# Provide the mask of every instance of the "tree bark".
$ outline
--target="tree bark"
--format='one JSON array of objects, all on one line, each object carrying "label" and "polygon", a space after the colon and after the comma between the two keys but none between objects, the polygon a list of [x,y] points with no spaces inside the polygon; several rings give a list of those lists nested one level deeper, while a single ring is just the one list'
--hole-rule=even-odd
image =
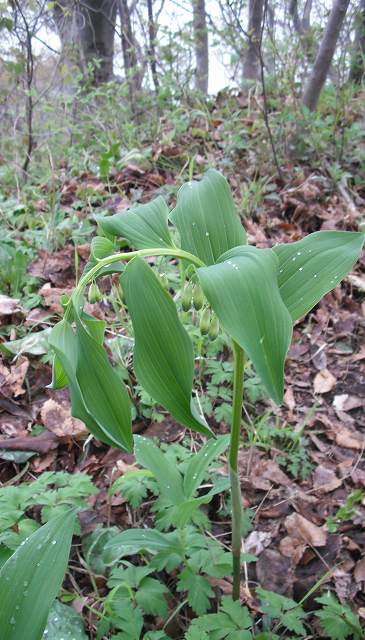
[{"label": "tree bark", "polygon": [[195,88],[206,96],[208,89],[209,61],[208,36],[207,23],[206,19],[205,0],[193,0],[193,24],[195,48],[196,67],[195,82]]},{"label": "tree bark", "polygon": [[349,79],[359,85],[363,79],[365,71],[365,0],[360,0],[359,9],[355,18],[356,24],[356,30],[355,35],[354,48],[351,60]]},{"label": "tree bark", "polygon": [[260,71],[260,56],[259,51],[263,18],[264,8],[264,0],[249,0],[248,38],[248,46],[244,60],[243,71],[243,79],[255,81],[259,79]]},{"label": "tree bark", "polygon": [[333,5],[324,34],[311,72],[304,87],[302,102],[310,111],[315,111],[321,91],[326,80],[334,54],[340,31],[344,21],[350,0],[334,0]]},{"label": "tree bark", "polygon": [[81,5],[83,20],[80,31],[85,67],[87,71],[90,63],[95,65],[93,71],[93,80],[96,85],[109,81],[113,78],[114,39],[116,15],[116,4],[115,0],[82,0]]},{"label": "tree bark", "polygon": [[153,10],[153,0],[147,0],[148,16],[148,25],[149,39],[148,48],[149,62],[156,95],[158,94],[159,88],[159,83],[157,71],[157,62],[155,46],[156,34],[156,26],[154,21]]},{"label": "tree bark", "polygon": [[82,0],[78,2],[71,0],[59,0],[56,4],[54,10],[54,18],[61,41],[63,53],[71,74],[78,67],[86,78],[89,72],[89,64],[94,65],[92,73],[92,80],[95,85],[111,80],[113,76],[114,41],[116,14],[116,0]]},{"label": "tree bark", "polygon": [[305,34],[310,28],[310,17],[312,6],[312,0],[306,0],[304,8],[302,17],[299,16],[298,7],[298,0],[291,0],[289,6],[289,13],[292,18],[295,31],[300,35]]},{"label": "tree bark", "polygon": [[127,0],[119,0],[119,11],[121,22],[121,40],[125,75],[128,86],[129,98],[131,107],[133,114],[135,111],[135,94],[140,89],[141,83],[141,77],[138,68],[136,49],[136,44],[132,28],[130,11]]}]

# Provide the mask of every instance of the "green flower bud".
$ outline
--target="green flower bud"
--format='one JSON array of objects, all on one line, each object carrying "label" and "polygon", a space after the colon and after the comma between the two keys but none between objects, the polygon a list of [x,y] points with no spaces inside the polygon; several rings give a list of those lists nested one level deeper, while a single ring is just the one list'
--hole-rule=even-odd
[{"label": "green flower bud", "polygon": [[69,296],[65,294],[61,294],[60,298],[59,300],[61,305],[65,308],[66,308],[70,300],[70,296]]},{"label": "green flower bud", "polygon": [[217,337],[219,333],[219,327],[220,329],[219,321],[217,317],[218,316],[214,316],[211,322],[208,334],[210,339],[214,341]]},{"label": "green flower bud", "polygon": [[92,304],[96,303],[101,301],[103,297],[99,288],[95,281],[93,281],[90,286],[89,288],[88,295],[88,301]]},{"label": "green flower bud", "polygon": [[207,306],[207,308],[205,308],[201,316],[200,321],[200,331],[202,335],[207,335],[209,331],[210,325],[210,319],[211,313],[210,315],[210,310]]},{"label": "green flower bud", "polygon": [[185,312],[189,311],[191,309],[192,299],[193,288],[191,284],[189,283],[190,284],[186,284],[183,290],[181,299],[182,307]]},{"label": "green flower bud", "polygon": [[160,274],[160,281],[163,288],[167,290],[169,286],[169,282],[167,277],[166,274]]},{"label": "green flower bud", "polygon": [[204,295],[200,285],[195,285],[193,292],[193,305],[195,309],[199,311],[203,306],[204,302]]}]

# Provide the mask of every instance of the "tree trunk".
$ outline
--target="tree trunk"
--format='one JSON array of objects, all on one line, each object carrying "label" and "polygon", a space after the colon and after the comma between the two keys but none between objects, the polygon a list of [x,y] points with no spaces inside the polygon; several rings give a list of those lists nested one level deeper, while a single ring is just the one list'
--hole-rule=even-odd
[{"label": "tree trunk", "polygon": [[96,85],[109,81],[113,78],[114,39],[116,15],[116,4],[115,0],[88,0],[80,5],[83,17],[83,21],[80,30],[85,69],[88,71],[89,64],[95,65],[93,71],[93,80]]},{"label": "tree trunk", "polygon": [[260,71],[260,54],[259,49],[260,45],[264,8],[264,0],[249,0],[248,39],[248,46],[244,60],[243,71],[243,75],[244,79],[254,81],[258,80]]},{"label": "tree trunk", "polygon": [[156,26],[154,21],[153,10],[153,0],[147,0],[148,16],[148,20],[149,42],[148,48],[149,62],[156,95],[158,94],[159,88],[159,83],[157,71],[157,61],[155,48],[156,32]]},{"label": "tree trunk", "polygon": [[350,0],[334,0],[333,5],[324,34],[311,72],[305,85],[302,99],[303,105],[312,111],[316,110],[317,105],[320,94],[327,77],[333,57],[341,28],[344,21]]},{"label": "tree trunk", "polygon": [[92,76],[93,83],[97,85],[112,79],[113,75],[114,40],[116,13],[116,0],[87,0],[87,2],[75,2],[71,0],[60,0],[55,4],[54,13],[54,18],[61,41],[63,53],[65,60],[70,72],[71,78],[76,68],[79,68],[86,77],[89,72],[89,64],[94,65]]},{"label": "tree trunk", "polygon": [[208,34],[206,18],[205,0],[193,0],[193,24],[195,47],[196,69],[195,82],[195,86],[197,90],[206,95],[208,91],[209,58],[208,41]]},{"label": "tree trunk", "polygon": [[354,45],[354,49],[351,60],[349,79],[359,85],[363,79],[365,71],[365,0],[360,0],[359,10],[355,18],[356,24],[356,28]]},{"label": "tree trunk", "polygon": [[127,0],[119,0],[119,10],[121,22],[121,39],[125,77],[128,85],[128,89],[131,108],[133,113],[135,112],[135,94],[140,89],[141,83],[141,78],[138,70],[136,50],[136,45],[133,33],[130,12],[128,5]]}]

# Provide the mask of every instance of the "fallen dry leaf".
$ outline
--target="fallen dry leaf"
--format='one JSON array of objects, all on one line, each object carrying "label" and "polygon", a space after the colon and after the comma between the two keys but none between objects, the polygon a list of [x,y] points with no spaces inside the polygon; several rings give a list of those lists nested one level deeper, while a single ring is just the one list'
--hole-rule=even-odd
[{"label": "fallen dry leaf", "polygon": [[347,279],[355,288],[360,290],[361,291],[365,291],[365,279],[364,277],[360,277],[356,275],[352,274],[348,275]]},{"label": "fallen dry leaf", "polygon": [[253,530],[248,536],[245,540],[244,546],[245,552],[253,554],[257,556],[269,545],[272,539],[272,533],[268,531],[263,531]]},{"label": "fallen dry leaf", "polygon": [[365,438],[358,433],[357,432],[353,432],[348,429],[343,427],[335,433],[335,440],[338,445],[347,448],[351,449],[362,450],[365,446]]},{"label": "fallen dry leaf", "polygon": [[80,420],[71,416],[71,410],[69,405],[63,400],[58,402],[53,399],[48,399],[43,405],[41,411],[41,416],[42,422],[47,429],[59,437],[77,437],[86,433],[87,431],[83,422]]},{"label": "fallen dry leaf", "polygon": [[24,310],[19,303],[21,301],[18,299],[13,299],[5,295],[0,294],[0,316],[4,316],[11,315],[16,313],[20,313],[24,314]]},{"label": "fallen dry leaf", "polygon": [[253,487],[266,491],[270,489],[272,484],[275,484],[283,486],[290,486],[292,483],[289,477],[283,472],[275,461],[271,460],[260,460],[257,465],[253,463],[250,476],[250,482]]},{"label": "fallen dry leaf", "polygon": [[352,396],[348,394],[341,394],[339,395],[335,395],[333,402],[333,406],[336,411],[349,411],[356,408],[364,407],[365,403],[365,400],[356,396]]},{"label": "fallen dry leaf", "polygon": [[334,375],[329,372],[328,369],[323,369],[317,373],[314,379],[314,392],[318,394],[326,393],[332,390],[336,384],[337,380]]},{"label": "fallen dry leaf", "polygon": [[274,591],[280,594],[287,594],[291,590],[293,582],[293,568],[291,560],[281,555],[278,551],[271,549],[265,549],[260,555],[256,564],[256,568],[257,578],[262,588]]},{"label": "fallen dry leaf", "polygon": [[289,536],[285,536],[280,542],[279,546],[281,554],[286,557],[291,558],[296,565],[299,563],[307,546],[304,542],[296,538]]},{"label": "fallen dry leaf", "polygon": [[327,531],[322,527],[317,526],[296,512],[286,518],[285,522],[285,526],[290,536],[297,539],[305,542],[315,547],[325,546],[327,539]]},{"label": "fallen dry leaf", "polygon": [[320,490],[325,493],[333,491],[340,486],[341,486],[342,482],[336,475],[334,471],[323,466],[319,464],[316,468],[313,474],[313,487]]},{"label": "fallen dry leaf", "polygon": [[357,563],[355,567],[354,572],[355,581],[357,582],[361,582],[365,581],[365,557],[362,557]]},{"label": "fallen dry leaf", "polygon": [[18,358],[16,363],[8,368],[4,365],[0,363],[0,385],[1,393],[6,397],[16,397],[25,393],[25,391],[22,386],[29,366],[29,361],[25,356]]}]

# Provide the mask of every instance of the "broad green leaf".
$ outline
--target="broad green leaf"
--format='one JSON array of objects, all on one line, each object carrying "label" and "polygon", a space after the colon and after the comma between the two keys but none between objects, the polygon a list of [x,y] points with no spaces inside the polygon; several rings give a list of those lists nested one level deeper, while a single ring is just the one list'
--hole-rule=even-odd
[{"label": "broad green leaf", "polygon": [[[128,431],[125,435],[123,429],[128,426],[125,413],[121,416],[121,422],[115,425],[116,418],[114,409],[120,394],[119,390],[114,398],[112,406],[108,406],[110,393],[113,391],[111,386],[107,388],[107,396],[101,394],[112,376],[113,379],[113,388],[120,385],[123,403],[125,400],[122,384],[111,367],[101,346],[82,328],[79,332],[83,338],[81,344],[68,322],[63,320],[54,327],[50,335],[49,341],[60,363],[69,383],[72,411],[72,415],[82,420],[93,435],[106,444],[131,450],[132,444],[132,435],[128,440]],[[89,349],[87,362],[93,365],[88,371],[88,375],[84,374],[88,365],[84,361],[81,367],[81,377],[79,377],[78,362],[82,356],[80,352],[80,343],[84,351]],[[90,388],[94,388],[92,384],[97,385],[98,392],[88,407],[88,400],[90,396]],[[113,413],[111,422],[102,420],[105,416],[104,406],[107,406],[107,414]],[[101,398],[101,403],[96,413],[93,412],[95,401]],[[106,370],[106,377],[100,386],[98,382],[99,378]],[[118,412],[123,405],[118,406]]]},{"label": "broad green leaf", "polygon": [[77,614],[73,608],[55,600],[50,611],[42,639],[43,640],[65,640],[65,638],[69,638],[69,640],[87,640],[81,616]]},{"label": "broad green leaf", "polygon": [[206,434],[211,434],[203,416],[199,415],[198,410],[192,398],[192,390],[194,367],[193,348],[190,338],[179,319],[175,305],[168,292],[164,290],[159,280],[150,267],[140,258],[134,258],[127,266],[121,280],[135,335],[134,366],[137,379],[154,400],[166,408],[176,419],[187,427]]},{"label": "broad green leaf", "polygon": [[357,232],[327,231],[320,231],[307,236],[302,240],[288,244],[278,245],[272,248],[279,260],[278,279],[281,296],[294,321],[306,314],[318,303],[323,296],[339,284],[342,279],[350,272],[360,254],[364,243],[365,235]]},{"label": "broad green leaf", "polygon": [[182,249],[188,251],[197,256],[207,265],[214,264],[223,253],[236,246],[246,245],[246,234],[235,211],[235,206],[227,180],[216,170],[209,169],[200,181],[194,181],[184,184],[178,192],[176,208],[172,211],[170,218],[180,233]]},{"label": "broad green leaf", "polygon": [[76,516],[74,511],[70,511],[65,515],[52,519],[29,537],[15,552],[3,566],[0,572],[0,621],[1,637],[7,640],[39,640],[45,627],[50,608],[61,586],[67,566]]},{"label": "broad green leaf", "polygon": [[258,249],[254,247],[241,247],[225,253],[218,264],[198,269],[198,273],[204,293],[226,331],[245,351],[253,363],[269,395],[278,403],[282,402],[284,379],[284,365],[286,354],[292,337],[292,323],[290,315],[281,298],[277,282],[277,258],[271,249]]},{"label": "broad green leaf", "polygon": [[154,444],[152,440],[138,435],[134,436],[135,454],[137,463],[144,467],[153,473],[159,487],[161,494],[166,496],[171,502],[175,504],[183,502],[185,497],[183,490],[183,484],[182,477],[175,464],[169,461],[166,455]]},{"label": "broad green leaf", "polygon": [[96,260],[100,260],[106,257],[115,253],[114,244],[108,238],[97,236],[92,239],[91,246],[91,253],[92,257]]},{"label": "broad green leaf", "polygon": [[147,204],[139,205],[125,212],[108,217],[97,216],[96,219],[103,231],[112,235],[126,238],[131,245],[137,249],[143,249],[157,247],[170,247],[174,246],[168,229],[168,208],[164,199],[160,196]]},{"label": "broad green leaf", "polygon": [[124,384],[119,378],[112,367],[102,346],[86,330],[81,320],[77,318],[77,325],[76,336],[78,351],[76,375],[82,394],[88,412],[110,439],[114,440],[120,448],[129,451],[133,451],[133,443],[131,423],[131,406],[127,390]]},{"label": "broad green leaf", "polygon": [[225,451],[229,445],[229,435],[225,436],[220,436],[213,440],[209,440],[200,450],[197,454],[191,457],[185,471],[184,480],[184,492],[186,497],[193,497],[196,491],[201,484],[208,468],[212,461]]},{"label": "broad green leaf", "polygon": [[21,354],[25,353],[33,355],[41,355],[47,353],[49,349],[48,340],[48,336],[50,332],[51,328],[47,328],[41,331],[29,334],[23,338],[16,340],[0,343],[0,352],[4,353],[7,356],[12,356],[16,355],[18,358]]},{"label": "broad green leaf", "polygon": [[155,529],[132,529],[126,530],[109,540],[105,546],[106,550],[112,552],[114,557],[119,552],[119,558],[131,555],[134,555],[142,551],[146,551],[153,554],[165,551],[178,552],[176,544],[176,539],[175,532],[169,533],[162,533]]}]

